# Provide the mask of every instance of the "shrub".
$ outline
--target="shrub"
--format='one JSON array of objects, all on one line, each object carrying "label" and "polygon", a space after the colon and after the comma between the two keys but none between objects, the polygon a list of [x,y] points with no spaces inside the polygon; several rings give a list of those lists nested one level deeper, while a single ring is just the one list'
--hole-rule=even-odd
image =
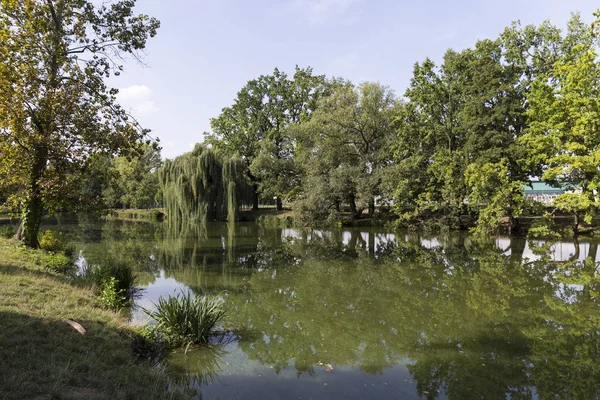
[{"label": "shrub", "polygon": [[[109,308],[121,308],[130,305],[135,296],[140,291],[135,285],[135,278],[132,267],[126,264],[113,259],[108,259],[100,264],[92,264],[85,266],[81,273],[81,278],[85,281],[90,282],[98,288],[100,295],[101,302]],[[117,300],[123,296],[125,300]],[[121,303],[120,307],[114,306]]]},{"label": "shrub", "polygon": [[103,306],[110,309],[118,310],[122,308],[127,307],[131,305],[131,298],[128,298],[125,289],[118,289],[118,282],[116,278],[110,277],[102,282],[100,289],[100,301]]},{"label": "shrub", "polygon": [[166,298],[159,298],[158,303],[153,304],[157,310],[152,312],[145,310],[148,315],[155,320],[154,329],[163,340],[170,346],[180,346],[207,343],[211,336],[216,332],[217,326],[224,318],[226,312],[221,299],[211,296],[193,296],[189,293],[182,292],[176,296],[170,296]]},{"label": "shrub", "polygon": [[560,234],[555,231],[556,227],[552,218],[550,214],[544,213],[542,217],[535,219],[532,224],[527,233],[527,237],[531,239],[539,239],[556,240],[560,238]]},{"label": "shrub", "polygon": [[43,258],[42,263],[44,267],[48,270],[56,273],[60,273],[65,274],[73,271],[74,267],[72,258],[64,254],[60,253],[56,254],[48,253]]},{"label": "shrub", "polygon": [[18,228],[16,225],[8,224],[4,225],[0,225],[0,236],[9,239],[15,236],[16,233]]},{"label": "shrub", "polygon": [[50,252],[57,253],[61,252],[70,257],[73,255],[74,251],[72,247],[68,243],[62,232],[54,232],[50,230],[46,230],[40,239],[40,247],[44,250]]}]

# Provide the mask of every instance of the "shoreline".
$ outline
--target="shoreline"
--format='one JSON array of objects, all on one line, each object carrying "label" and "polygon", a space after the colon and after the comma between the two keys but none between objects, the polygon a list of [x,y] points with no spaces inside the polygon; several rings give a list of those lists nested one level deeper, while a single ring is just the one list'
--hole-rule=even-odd
[{"label": "shoreline", "polygon": [[[134,348],[139,341],[139,334],[127,322],[123,315],[101,308],[92,288],[72,284],[65,275],[48,271],[44,266],[45,260],[49,253],[39,250],[28,250],[6,239],[0,237],[0,278],[3,288],[0,294],[0,357],[4,361],[0,365],[0,397],[5,399],[86,398],[107,398],[184,399],[189,397],[170,390],[168,378],[154,365],[137,354]],[[67,320],[80,324],[85,330],[85,335],[69,324]]]}]

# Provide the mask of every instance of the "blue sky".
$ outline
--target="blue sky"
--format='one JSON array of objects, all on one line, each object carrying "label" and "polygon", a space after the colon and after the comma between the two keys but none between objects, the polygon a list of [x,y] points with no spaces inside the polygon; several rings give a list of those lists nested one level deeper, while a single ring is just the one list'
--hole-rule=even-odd
[{"label": "blue sky", "polygon": [[192,145],[203,140],[202,132],[210,130],[210,118],[218,116],[222,108],[231,104],[237,93],[247,81],[263,74],[269,74],[276,67],[291,74],[295,65],[313,67],[315,73],[345,78],[355,82],[376,81],[389,86],[401,97],[409,83],[414,63],[429,57],[438,62],[448,48],[459,49],[473,46],[478,39],[495,37],[515,19],[525,24],[538,24],[547,19],[563,28],[572,11],[579,11],[586,20],[592,20],[592,13],[600,4],[591,0],[510,0],[488,1],[329,0],[235,0],[201,1],[189,0],[137,0],[137,11],[154,16],[162,22],[157,36],[148,43],[145,67],[128,60],[125,73],[110,82],[121,90],[118,100],[161,140],[163,157],[171,158],[190,150]]}]

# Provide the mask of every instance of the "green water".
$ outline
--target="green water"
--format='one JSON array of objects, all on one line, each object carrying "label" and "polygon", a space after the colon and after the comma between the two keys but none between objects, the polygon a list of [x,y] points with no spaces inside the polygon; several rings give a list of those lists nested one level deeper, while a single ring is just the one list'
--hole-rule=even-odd
[{"label": "green water", "polygon": [[[109,254],[135,265],[140,282],[146,288],[137,305],[149,308],[158,297],[181,290],[224,296],[228,309],[228,330],[212,348],[170,354],[168,370],[175,385],[189,385],[201,390],[204,399],[366,399],[472,399],[476,398],[495,399],[591,399],[600,397],[600,289],[596,263],[598,242],[588,240],[568,241],[552,244],[499,237],[489,243],[473,243],[466,234],[455,233],[430,237],[372,229],[308,231],[259,227],[255,224],[210,224],[185,234],[168,234],[160,225],[114,221],[103,223],[81,222],[76,224],[62,223],[57,228],[71,232],[86,262],[93,262]],[[144,323],[143,313],[138,309],[132,312],[133,323]]]}]

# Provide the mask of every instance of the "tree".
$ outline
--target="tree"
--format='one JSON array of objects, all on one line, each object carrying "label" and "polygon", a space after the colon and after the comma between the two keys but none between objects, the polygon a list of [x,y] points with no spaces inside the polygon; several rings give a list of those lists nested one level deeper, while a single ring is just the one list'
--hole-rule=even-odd
[{"label": "tree", "polygon": [[223,109],[219,116],[211,120],[213,135],[208,139],[212,145],[231,156],[238,155],[243,159],[248,167],[248,176],[253,183],[255,192],[254,209],[258,209],[258,194],[277,197],[277,209],[282,207],[281,200],[288,197],[288,193],[296,184],[296,169],[293,162],[294,144],[285,133],[286,127],[308,119],[315,109],[319,99],[328,93],[329,87],[324,76],[313,75],[311,68],[302,69],[297,67],[292,79],[276,68],[272,75],[262,75],[256,79],[249,81],[238,93],[233,105]]},{"label": "tree", "polygon": [[[563,36],[559,29],[547,22],[538,27],[532,26],[521,27],[517,22],[508,28],[496,40],[481,40],[472,48],[457,52],[448,49],[440,68],[428,59],[415,66],[411,84],[405,95],[407,101],[398,116],[398,139],[394,147],[396,190],[394,208],[402,221],[409,222],[434,217],[452,226],[458,225],[460,216],[468,213],[478,215],[478,232],[497,230],[498,224],[497,218],[504,211],[511,220],[511,228],[517,224],[516,215],[520,210],[519,185],[533,176],[540,176],[548,156],[548,152],[531,152],[532,146],[525,145],[531,119],[528,109],[534,105],[530,93],[549,78],[549,73],[564,54],[569,54],[579,44],[588,42],[586,28],[576,14],[570,21],[568,31]],[[505,184],[488,185],[487,179]],[[591,77],[597,76],[597,72],[589,71]]]},{"label": "tree", "polygon": [[[581,39],[560,58],[548,73],[540,75],[533,83],[528,99],[531,105],[527,114],[531,125],[520,142],[528,149],[531,162],[542,166],[542,179],[560,183],[577,189],[582,192],[566,194],[556,199],[555,204],[558,208],[575,216],[574,230],[577,231],[581,213],[586,213],[586,221],[591,222],[592,212],[598,205],[596,195],[600,187],[600,172],[598,165],[600,157],[600,67],[591,28],[579,35]],[[576,25],[579,31],[580,25]]]},{"label": "tree", "polygon": [[508,160],[504,158],[499,163],[486,163],[482,165],[473,163],[468,166],[465,172],[465,179],[471,190],[468,200],[470,207],[478,211],[478,222],[474,232],[481,236],[491,233],[496,233],[501,218],[507,215],[517,217],[521,214],[524,201],[522,182],[512,179],[509,169]]},{"label": "tree", "polygon": [[377,83],[365,82],[356,87],[348,83],[338,86],[330,96],[323,98],[317,109],[309,120],[295,127],[302,151],[298,163],[304,167],[303,192],[299,197],[295,206],[299,214],[317,209],[330,214],[342,203],[349,204],[352,216],[359,219],[363,209],[368,208],[370,216],[375,212],[375,198],[382,195],[382,182],[391,162],[389,148],[390,140],[394,132],[393,119],[399,104],[391,89]]},{"label": "tree", "polygon": [[159,182],[163,195],[165,208],[168,216],[167,221],[170,228],[178,231],[186,227],[186,223],[203,223],[209,220],[220,220],[226,217],[231,222],[236,221],[239,206],[248,202],[248,195],[249,191],[245,166],[242,160],[238,158],[229,158],[213,149],[197,144],[192,152],[186,153],[172,160],[166,160],[163,167],[159,171]]},{"label": "tree", "polygon": [[155,199],[158,189],[158,178],[157,171],[162,165],[162,161],[160,155],[160,151],[151,145],[143,145],[140,154],[130,159],[126,157],[121,156],[114,159],[113,167],[117,176],[115,183],[118,192],[120,192],[117,202],[109,205],[113,207],[120,205],[124,207],[141,208],[149,208],[155,205]]},{"label": "tree", "polygon": [[156,19],[133,13],[135,0],[121,0],[111,4],[94,5],[91,0],[0,0],[0,171],[4,184],[20,184],[24,186],[17,199],[21,210],[22,220],[17,237],[30,247],[38,247],[37,234],[44,211],[69,205],[69,195],[76,186],[76,178],[92,155],[100,153],[126,153],[138,141],[147,137],[147,133],[116,102],[117,90],[109,88],[104,80],[112,75],[118,75],[123,68],[119,62],[128,54],[139,60],[139,52],[144,49],[148,38],[155,35],[160,23]]}]

